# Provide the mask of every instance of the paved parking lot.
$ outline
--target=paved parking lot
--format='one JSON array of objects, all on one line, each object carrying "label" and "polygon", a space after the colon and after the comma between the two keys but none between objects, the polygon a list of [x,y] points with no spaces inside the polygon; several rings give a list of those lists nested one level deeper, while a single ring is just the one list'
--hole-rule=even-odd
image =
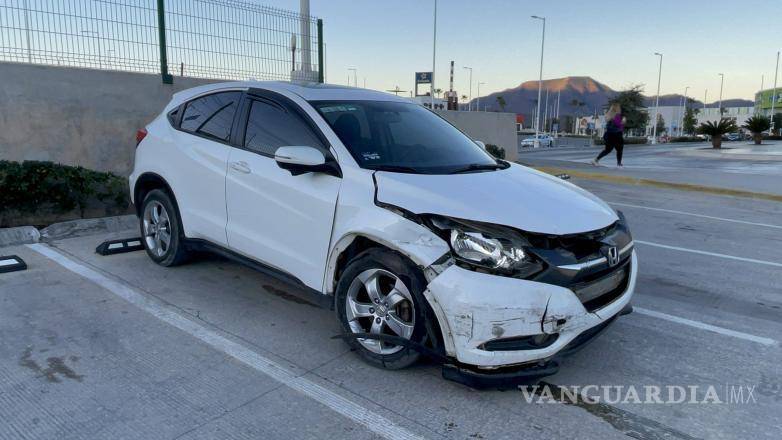
[{"label": "paved parking lot", "polygon": [[[308,304],[292,289],[249,269],[215,257],[204,256],[187,265],[170,270],[154,265],[142,251],[105,257],[93,253],[105,236],[88,236],[35,245],[0,248],[2,254],[17,254],[27,261],[29,270],[0,275],[0,439],[103,438],[466,438],[638,438],[649,439],[780,438],[782,418],[782,203],[582,180],[575,181],[625,212],[635,236],[640,266],[634,313],[624,317],[586,348],[566,361],[558,374],[544,380],[557,385],[670,386],[716,388],[722,403],[527,403],[521,391],[476,391],[442,379],[437,365],[420,365],[404,371],[382,371],[366,365],[340,341],[332,339],[339,329],[331,312]],[[742,402],[729,401],[730,390],[744,389]]]}]

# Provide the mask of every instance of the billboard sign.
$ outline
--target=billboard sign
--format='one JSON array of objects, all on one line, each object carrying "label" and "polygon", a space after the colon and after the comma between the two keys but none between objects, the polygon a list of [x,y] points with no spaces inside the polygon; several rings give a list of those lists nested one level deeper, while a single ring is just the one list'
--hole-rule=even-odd
[{"label": "billboard sign", "polygon": [[415,75],[415,83],[418,84],[430,84],[432,81],[432,72],[416,72]]}]

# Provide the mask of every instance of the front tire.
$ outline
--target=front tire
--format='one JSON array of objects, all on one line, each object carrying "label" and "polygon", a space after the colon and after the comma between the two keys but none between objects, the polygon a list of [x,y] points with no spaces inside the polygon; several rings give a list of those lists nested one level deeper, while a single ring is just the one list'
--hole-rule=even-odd
[{"label": "front tire", "polygon": [[[426,300],[423,295],[427,283],[421,271],[398,253],[381,249],[370,249],[360,254],[349,262],[337,285],[336,292],[336,313],[345,334],[367,333],[400,337],[422,345],[427,341],[426,320],[428,315]],[[411,348],[380,340],[356,338],[348,338],[347,343],[359,353],[365,361],[375,366],[387,369],[402,369],[414,363],[420,358],[419,352]]]},{"label": "front tire", "polygon": [[183,241],[183,237],[179,215],[170,195],[164,191],[156,189],[149,192],[144,199],[141,210],[140,227],[142,234],[142,241],[149,257],[158,264],[167,267],[179,265],[187,259],[187,253]]}]

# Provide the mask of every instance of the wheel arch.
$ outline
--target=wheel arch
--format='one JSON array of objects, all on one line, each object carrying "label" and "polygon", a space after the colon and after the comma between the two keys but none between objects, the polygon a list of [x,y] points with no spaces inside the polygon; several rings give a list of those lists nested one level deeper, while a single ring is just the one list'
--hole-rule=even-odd
[{"label": "wheel arch", "polygon": [[133,190],[133,198],[136,215],[140,218],[142,204],[144,197],[151,191],[155,189],[162,189],[170,195],[175,208],[180,213],[176,195],[166,179],[154,172],[146,172],[139,176],[136,180]]}]

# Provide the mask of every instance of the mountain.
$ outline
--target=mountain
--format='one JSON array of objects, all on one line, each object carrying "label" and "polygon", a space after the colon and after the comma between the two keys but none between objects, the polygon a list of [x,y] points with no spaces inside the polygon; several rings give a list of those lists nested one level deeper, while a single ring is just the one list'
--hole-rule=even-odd
[{"label": "mountain", "polygon": [[[545,113],[546,94],[548,90],[548,101],[550,114],[556,104],[558,92],[560,103],[560,116],[586,115],[604,111],[607,101],[618,92],[588,76],[572,76],[568,77],[542,81],[542,99],[541,113]],[[481,109],[485,109],[489,111],[502,111],[496,97],[502,96],[506,103],[504,111],[524,115],[530,122],[536,110],[538,91],[538,81],[525,81],[518,86],[471,100],[474,108],[479,104]],[[660,95],[659,106],[665,106],[681,105],[684,96],[680,94]],[[723,99],[723,107],[746,106],[753,106],[752,100],[738,99]],[[655,102],[654,96],[647,96],[645,100],[647,107],[653,107]],[[694,105],[699,106],[703,105],[702,101],[694,100]],[[717,108],[717,101],[706,105]],[[577,106],[574,101],[583,104]]]},{"label": "mountain", "polygon": [[[607,103],[609,98],[615,95],[616,91],[605,85],[589,77],[566,77],[557,79],[544,80],[542,84],[541,113],[545,111],[546,95],[548,90],[548,102],[550,110],[556,103],[558,93],[560,102],[560,115],[590,114],[594,112],[595,108],[602,109]],[[530,117],[536,110],[538,94],[538,81],[527,81],[516,87],[493,93],[480,98],[480,107],[492,111],[501,111],[500,107],[497,101],[497,96],[502,96],[506,103],[504,111],[517,113]],[[578,101],[581,105],[574,105],[574,100]],[[473,99],[473,105],[477,104],[477,99]]]}]

